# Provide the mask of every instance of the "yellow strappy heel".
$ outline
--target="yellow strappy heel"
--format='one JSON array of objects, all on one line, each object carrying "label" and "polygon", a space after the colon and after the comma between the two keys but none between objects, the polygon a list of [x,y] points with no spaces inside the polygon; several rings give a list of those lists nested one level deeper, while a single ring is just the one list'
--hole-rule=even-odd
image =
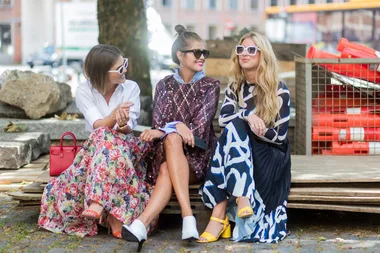
[{"label": "yellow strappy heel", "polygon": [[206,231],[202,233],[200,237],[203,238],[207,239],[205,240],[197,240],[197,242],[202,243],[208,243],[217,241],[219,238],[220,237],[224,238],[226,239],[231,238],[231,226],[229,223],[228,217],[226,216],[225,220],[220,219],[215,217],[211,217],[210,220],[216,221],[222,224],[223,224],[223,228],[220,232],[217,237]]},{"label": "yellow strappy heel", "polygon": [[[252,210],[251,206],[248,206],[241,208],[238,212],[237,216],[242,219],[248,218],[249,217],[253,215],[254,213],[253,208]],[[237,198],[236,199],[236,203],[238,204],[239,197]]]}]

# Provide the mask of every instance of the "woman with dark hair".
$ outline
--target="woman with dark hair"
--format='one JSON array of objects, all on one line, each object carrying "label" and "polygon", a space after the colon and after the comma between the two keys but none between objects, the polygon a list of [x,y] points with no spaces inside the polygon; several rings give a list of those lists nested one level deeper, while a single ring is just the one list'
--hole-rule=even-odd
[{"label": "woman with dark hair", "polygon": [[206,206],[213,209],[210,221],[198,242],[204,243],[217,241],[220,237],[225,238],[231,236],[231,227],[228,220],[234,221],[235,225],[232,240],[237,241],[275,243],[285,238],[287,234],[287,217],[286,208],[288,196],[290,190],[291,172],[290,146],[287,137],[288,125],[290,117],[290,95],[287,86],[278,80],[278,67],[276,58],[269,40],[264,36],[255,32],[251,32],[242,36],[232,55],[231,82],[227,88],[218,123],[225,128],[219,139],[202,189],[202,198]]},{"label": "woman with dark hair", "polygon": [[[55,233],[66,233],[81,236],[97,234],[98,219],[101,224],[107,224],[115,237],[121,238],[122,223],[128,224],[138,217],[144,209],[150,196],[151,186],[145,182],[146,169],[145,162],[141,159],[149,148],[149,144],[133,136],[132,129],[136,126],[140,111],[140,90],[136,82],[124,79],[128,64],[128,59],[124,58],[122,53],[118,48],[108,45],[97,45],[90,50],[84,62],[84,71],[88,80],[78,86],[76,93],[76,104],[86,120],[88,131],[93,131],[75,158],[73,164],[58,177],[51,179],[45,188],[41,202],[41,210],[38,222],[39,226]],[[157,219],[151,223],[147,231],[151,231]],[[102,222],[105,217],[107,222]]]},{"label": "woman with dark hair", "polygon": [[[205,49],[205,43],[196,33],[188,31],[181,25],[177,25],[175,29],[178,34],[176,39],[172,46],[172,60],[179,65],[174,74],[166,77],[157,84],[154,98],[153,121],[153,129],[144,131],[140,138],[149,141],[156,139],[161,139],[155,148],[152,166],[152,179],[155,183],[155,187],[146,209],[132,224],[123,226],[123,238],[129,241],[139,242],[139,251],[147,236],[147,229],[157,215],[165,208],[171,197],[173,188],[180,205],[183,219],[182,240],[198,239],[199,236],[190,204],[189,193],[189,184],[200,183],[204,178],[206,169],[210,159],[211,150],[216,140],[212,124],[217,108],[220,89],[218,81],[206,76],[203,71],[205,60],[209,56],[209,51]],[[195,145],[199,137],[205,142],[207,148],[203,149]]]}]

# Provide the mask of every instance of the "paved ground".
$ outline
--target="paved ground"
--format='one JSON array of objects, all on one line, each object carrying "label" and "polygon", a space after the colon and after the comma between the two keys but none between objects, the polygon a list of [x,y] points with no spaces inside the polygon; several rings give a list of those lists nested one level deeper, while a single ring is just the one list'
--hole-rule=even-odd
[{"label": "paved ground", "polygon": [[[327,252],[331,253],[340,252],[380,252],[380,215],[353,213],[301,210],[289,210],[289,229],[290,235],[281,243],[272,245],[241,243],[233,243],[228,240],[223,240],[210,244],[184,243],[180,241],[181,221],[180,216],[165,216],[161,218],[159,230],[151,236],[143,248],[143,252],[151,252],[172,253],[176,252],[189,253],[234,252],[262,252],[266,253],[291,252]],[[76,252],[134,252],[137,245],[114,238],[103,229],[98,235],[93,237],[79,238],[72,236],[54,234],[39,229],[36,223],[39,212],[38,207],[17,207],[17,202],[13,201],[4,195],[0,193],[0,252],[48,252],[53,253]],[[205,224],[199,224],[200,230]]]}]

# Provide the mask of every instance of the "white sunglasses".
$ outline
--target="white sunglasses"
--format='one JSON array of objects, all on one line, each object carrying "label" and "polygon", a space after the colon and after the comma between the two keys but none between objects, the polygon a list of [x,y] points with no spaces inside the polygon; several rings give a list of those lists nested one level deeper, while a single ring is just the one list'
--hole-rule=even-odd
[{"label": "white sunglasses", "polygon": [[237,45],[235,49],[236,55],[243,55],[245,51],[246,53],[247,51],[248,55],[252,56],[256,55],[257,52],[261,50],[256,46],[250,46],[246,47],[242,45]]},{"label": "white sunglasses", "polygon": [[123,74],[126,70],[128,66],[128,58],[124,58],[124,61],[122,65],[120,66],[115,70],[110,70],[107,72],[116,73]]}]

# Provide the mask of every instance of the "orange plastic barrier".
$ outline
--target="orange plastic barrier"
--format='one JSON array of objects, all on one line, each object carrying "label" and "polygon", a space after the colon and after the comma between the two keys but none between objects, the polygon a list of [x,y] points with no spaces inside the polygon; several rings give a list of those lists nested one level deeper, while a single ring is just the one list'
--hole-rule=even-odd
[{"label": "orange plastic barrier", "polygon": [[316,127],[314,126],[312,130],[312,140],[315,141],[380,141],[380,128],[366,128],[358,127],[344,128],[322,127]]},{"label": "orange plastic barrier", "polygon": [[325,107],[357,107],[368,106],[372,106],[376,105],[376,103],[375,99],[371,99],[367,101],[366,99],[356,98],[326,98],[321,97],[317,98],[313,98],[312,102],[312,106]]},{"label": "orange plastic barrier", "polygon": [[337,142],[333,142],[332,145],[332,154],[335,155],[379,155],[380,153],[380,142],[355,142],[344,144],[340,144]]},{"label": "orange plastic barrier", "polygon": [[374,114],[363,114],[359,115],[351,114],[314,114],[312,118],[312,126],[325,126],[341,128],[354,127],[380,127],[380,115]]},{"label": "orange plastic barrier", "polygon": [[[351,49],[356,51],[356,57],[361,58],[380,58],[380,52],[376,51],[376,50],[357,43],[350,42],[345,38],[341,38],[337,46],[337,50],[341,52],[346,49]],[[373,57],[368,57],[371,56]]]},{"label": "orange plastic barrier", "polygon": [[[380,83],[380,74],[376,71],[371,70],[364,65],[360,64],[319,64],[328,70],[333,72],[347,76],[356,78],[366,80],[371,82]],[[313,46],[311,46],[307,54],[306,58],[339,58],[339,56],[327,53],[317,49]]]},{"label": "orange plastic barrier", "polygon": [[[362,51],[357,50],[352,48],[344,48],[341,52],[341,58],[378,58],[380,57],[380,53],[377,57],[377,55],[369,54],[368,52]],[[380,65],[378,64],[369,64],[369,69],[379,72],[380,72]]]},{"label": "orange plastic barrier", "polygon": [[319,107],[315,106],[311,108],[314,114],[321,114],[319,113],[328,114],[326,113],[333,114],[370,114],[379,113],[380,115],[380,105],[375,105],[377,106],[371,106],[351,107],[339,106],[335,107],[331,106],[323,107]]}]

